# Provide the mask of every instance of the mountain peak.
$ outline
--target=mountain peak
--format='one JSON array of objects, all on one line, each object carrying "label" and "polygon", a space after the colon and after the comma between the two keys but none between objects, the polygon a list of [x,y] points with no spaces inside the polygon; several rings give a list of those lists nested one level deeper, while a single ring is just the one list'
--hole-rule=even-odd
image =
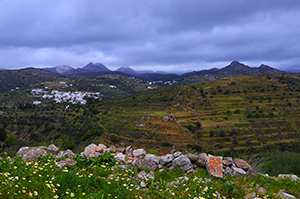
[{"label": "mountain peak", "polygon": [[116,70],[117,71],[122,72],[126,74],[133,75],[138,75],[139,73],[133,69],[129,67],[121,67]]},{"label": "mountain peak", "polygon": [[94,64],[93,62],[90,62],[82,68],[78,69],[76,70],[78,70],[82,73],[92,72],[96,72],[111,71],[108,68],[101,63],[98,63],[100,62]]}]

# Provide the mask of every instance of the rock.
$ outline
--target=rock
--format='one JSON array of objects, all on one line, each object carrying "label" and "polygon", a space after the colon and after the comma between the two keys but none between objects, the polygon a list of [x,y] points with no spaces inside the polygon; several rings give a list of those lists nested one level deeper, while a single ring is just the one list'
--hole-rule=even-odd
[{"label": "rock", "polygon": [[250,166],[245,160],[241,159],[236,159],[235,158],[234,163],[238,169],[239,168],[240,168],[244,170],[248,170],[250,167]]},{"label": "rock", "polygon": [[61,167],[65,166],[66,165],[75,166],[77,163],[75,160],[67,158],[67,159],[62,160],[58,162],[57,163],[58,166]]},{"label": "rock", "polygon": [[136,178],[137,180],[142,179],[146,180],[151,179],[155,180],[153,179],[155,179],[154,176],[151,175],[151,174],[144,172],[146,171],[142,171],[138,174],[137,174]]},{"label": "rock", "polygon": [[181,170],[186,171],[190,170],[192,167],[190,159],[185,155],[182,155],[178,157],[174,159],[174,160],[172,164],[173,167],[179,167]]},{"label": "rock", "polygon": [[173,159],[173,156],[171,154],[167,154],[165,155],[160,157],[159,164],[163,165],[161,166],[165,166],[169,163],[172,163]]},{"label": "rock", "polygon": [[157,168],[157,164],[151,160],[139,159],[137,159],[133,161],[132,164],[134,166],[138,167],[140,169],[144,169],[144,170],[148,169],[152,171],[155,171]]},{"label": "rock", "polygon": [[277,197],[280,197],[286,199],[296,199],[296,197],[290,194],[284,192],[284,190],[280,190],[278,194],[277,193]]},{"label": "rock", "polygon": [[233,170],[232,173],[233,176],[242,175],[246,175],[246,173],[243,169],[235,167],[233,167],[232,170]]},{"label": "rock", "polygon": [[198,155],[193,155],[195,154],[188,153],[187,156],[190,160],[192,163],[196,163],[197,162],[199,158]]},{"label": "rock", "polygon": [[80,156],[84,156],[84,152],[82,152],[81,151]]},{"label": "rock", "polygon": [[47,149],[47,153],[56,154],[59,152],[59,148],[53,144],[52,144],[48,146]]},{"label": "rock", "polygon": [[97,157],[101,155],[101,153],[99,152],[95,152],[95,156]]},{"label": "rock", "polygon": [[133,157],[138,158],[144,158],[146,154],[146,151],[143,149],[135,149],[137,150],[133,150],[132,155],[133,153]]},{"label": "rock", "polygon": [[133,157],[133,153],[132,155],[133,151],[133,150],[131,146],[128,146],[125,150],[125,155],[128,157]]},{"label": "rock", "polygon": [[144,159],[149,160],[151,160],[157,164],[159,164],[159,162],[160,158],[155,155],[151,154],[146,154],[144,158]]},{"label": "rock", "polygon": [[297,175],[291,174],[279,174],[278,177],[278,179],[292,179],[290,180],[295,181],[300,180],[300,179]]},{"label": "rock", "polygon": [[195,171],[192,167],[190,170],[186,171],[186,174],[195,173]]},{"label": "rock", "polygon": [[227,177],[228,174],[232,175],[232,169],[230,167],[226,167],[224,172],[224,176],[225,174]]},{"label": "rock", "polygon": [[147,187],[147,184],[144,182],[142,180],[140,184],[141,188],[143,188]]},{"label": "rock", "polygon": [[116,152],[123,153],[124,155],[125,151],[125,148],[116,148]]},{"label": "rock", "polygon": [[257,194],[261,195],[265,195],[267,192],[267,190],[262,187],[259,187],[257,191]]},{"label": "rock", "polygon": [[246,172],[248,176],[257,176],[257,173],[255,169],[250,166],[250,167]]},{"label": "rock", "polygon": [[125,163],[125,155],[121,153],[117,154],[115,157],[114,155],[115,160],[121,163]]},{"label": "rock", "polygon": [[87,157],[91,158],[92,157],[96,157],[96,155],[95,154],[91,154]]},{"label": "rock", "polygon": [[97,145],[95,144],[92,144],[88,145],[87,148],[86,146],[84,150],[84,154],[87,158],[90,154],[95,154],[97,147]]},{"label": "rock", "polygon": [[224,161],[229,165],[225,165],[228,166],[232,165],[233,161],[232,157],[223,157],[223,161]]},{"label": "rock", "polygon": [[26,162],[31,161],[36,161],[41,154],[45,154],[47,153],[46,150],[47,148],[43,146],[39,147],[31,147],[26,150],[23,150],[23,154],[22,155],[23,158]]},{"label": "rock", "polygon": [[126,162],[126,164],[131,164],[133,161],[133,159],[128,159]]},{"label": "rock", "polygon": [[187,183],[189,180],[190,179],[186,176],[182,176],[184,177],[179,177],[178,180],[182,182],[186,181]]},{"label": "rock", "polygon": [[244,197],[244,199],[254,199],[256,197],[256,193],[254,192],[253,192],[246,194]]},{"label": "rock", "polygon": [[206,153],[202,153],[198,155],[198,159],[196,163],[199,167],[206,167],[206,162],[207,154]]},{"label": "rock", "polygon": [[21,156],[31,147],[22,147],[18,150],[17,155],[17,156]]},{"label": "rock", "polygon": [[182,155],[183,154],[179,151],[178,151],[173,154],[173,158],[176,158]]},{"label": "rock", "polygon": [[222,160],[222,156],[214,156],[210,155],[206,157],[206,168],[209,174],[215,177],[223,178],[223,169]]},{"label": "rock", "polygon": [[104,150],[108,148],[103,144],[100,143],[96,148],[97,149],[94,151],[98,152],[103,153],[106,151]]},{"label": "rock", "polygon": [[114,145],[110,145],[109,151],[113,153],[115,153],[117,150],[115,146]]},{"label": "rock", "polygon": [[172,188],[173,187],[178,184],[179,184],[179,181],[170,181],[172,182],[168,182],[167,185],[167,186]]},{"label": "rock", "polygon": [[67,151],[61,151],[57,154],[56,158],[58,159],[63,157],[67,155],[68,155],[69,158],[75,157],[77,155],[74,153],[69,149],[65,150]]}]

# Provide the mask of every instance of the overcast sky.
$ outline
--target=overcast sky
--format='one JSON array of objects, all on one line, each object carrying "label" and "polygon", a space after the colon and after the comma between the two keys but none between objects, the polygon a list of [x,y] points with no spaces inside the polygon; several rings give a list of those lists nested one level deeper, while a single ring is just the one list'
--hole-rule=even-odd
[{"label": "overcast sky", "polygon": [[300,70],[300,1],[295,0],[174,0],[64,0],[0,0],[0,68],[13,69],[29,67],[51,67],[61,65],[68,65],[75,68],[84,66],[89,62],[101,62],[112,70],[124,66],[139,70],[147,69],[165,71],[183,72],[206,69],[214,67],[221,68],[236,60],[252,67],[257,67],[263,63],[282,70]]}]

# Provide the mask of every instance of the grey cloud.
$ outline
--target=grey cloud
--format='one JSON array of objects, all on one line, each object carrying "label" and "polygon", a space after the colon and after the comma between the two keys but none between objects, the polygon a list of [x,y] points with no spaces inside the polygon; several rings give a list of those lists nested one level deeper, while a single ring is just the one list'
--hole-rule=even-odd
[{"label": "grey cloud", "polygon": [[214,1],[196,0],[198,1],[168,0],[163,1],[133,0],[128,2],[115,0],[105,1],[91,0],[87,1],[73,0],[72,2],[64,0],[41,1],[25,0],[21,1],[13,0],[5,0],[0,2],[0,67],[52,66],[65,64],[77,67],[85,64],[90,61],[103,63],[112,69],[121,66],[130,66],[138,68],[164,68],[168,70],[200,70],[214,65],[227,64],[233,60],[238,60],[251,63],[271,63],[277,67],[295,67],[300,49],[299,33],[300,1],[288,0],[261,1],[257,0],[249,1],[234,0]]}]

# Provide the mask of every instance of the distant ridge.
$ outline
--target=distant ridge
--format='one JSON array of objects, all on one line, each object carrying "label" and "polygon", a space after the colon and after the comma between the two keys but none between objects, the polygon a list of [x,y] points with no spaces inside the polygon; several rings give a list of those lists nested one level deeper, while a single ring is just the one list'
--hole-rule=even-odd
[{"label": "distant ridge", "polygon": [[135,75],[139,75],[140,73],[129,67],[121,67],[116,70],[116,71],[126,73],[124,74]]}]

